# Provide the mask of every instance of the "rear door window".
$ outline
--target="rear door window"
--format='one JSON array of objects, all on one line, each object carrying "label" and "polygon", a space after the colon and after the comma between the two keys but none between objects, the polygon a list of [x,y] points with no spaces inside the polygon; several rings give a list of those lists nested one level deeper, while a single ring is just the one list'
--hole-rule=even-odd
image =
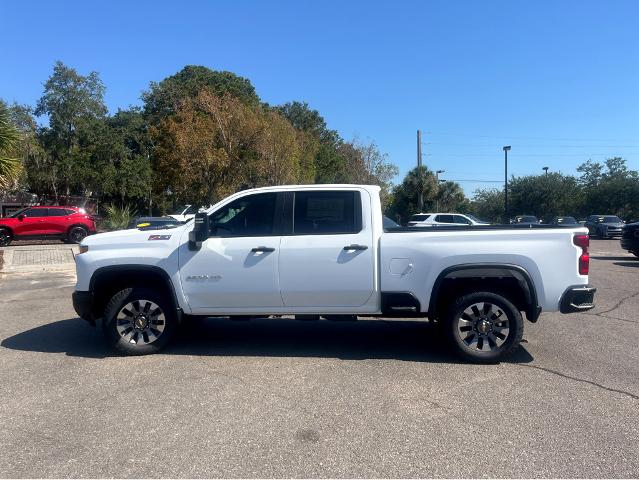
[{"label": "rear door window", "polygon": [[297,235],[330,234],[351,234],[361,231],[361,202],[359,192],[349,191],[306,191],[304,192],[296,192],[294,198],[293,233]]},{"label": "rear door window", "polygon": [[51,217],[60,217],[69,215],[69,210],[61,208],[52,208],[48,209],[48,216]]},{"label": "rear door window", "polygon": [[444,223],[454,223],[453,216],[454,215],[437,215],[435,219],[437,222]]}]

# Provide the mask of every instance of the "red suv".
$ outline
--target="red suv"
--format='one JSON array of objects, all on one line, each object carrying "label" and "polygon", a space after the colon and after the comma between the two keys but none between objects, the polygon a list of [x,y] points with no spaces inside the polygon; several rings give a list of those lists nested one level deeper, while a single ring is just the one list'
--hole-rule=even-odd
[{"label": "red suv", "polygon": [[96,227],[93,218],[85,212],[83,208],[62,206],[35,206],[26,208],[7,218],[0,218],[0,246],[7,246],[15,239],[27,239],[56,237],[74,243],[79,243],[88,235],[96,232]]}]

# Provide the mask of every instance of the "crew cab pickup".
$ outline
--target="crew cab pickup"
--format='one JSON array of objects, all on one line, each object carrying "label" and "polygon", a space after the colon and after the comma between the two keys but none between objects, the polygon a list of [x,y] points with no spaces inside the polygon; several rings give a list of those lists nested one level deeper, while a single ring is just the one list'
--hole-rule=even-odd
[{"label": "crew cab pickup", "polygon": [[311,185],[270,187],[243,191],[226,198],[183,225],[159,229],[144,228],[98,234],[84,239],[76,258],[77,284],[72,298],[77,314],[93,324],[100,322],[108,343],[125,354],[155,353],[168,344],[180,323],[191,317],[294,315],[408,317],[428,319],[441,330],[452,349],[465,359],[477,362],[495,362],[514,350],[523,337],[523,316],[535,323],[542,312],[574,312],[593,308],[594,287],[588,285],[588,236],[586,228],[538,225],[476,226],[429,229],[395,227],[384,229],[378,187],[357,185]]}]

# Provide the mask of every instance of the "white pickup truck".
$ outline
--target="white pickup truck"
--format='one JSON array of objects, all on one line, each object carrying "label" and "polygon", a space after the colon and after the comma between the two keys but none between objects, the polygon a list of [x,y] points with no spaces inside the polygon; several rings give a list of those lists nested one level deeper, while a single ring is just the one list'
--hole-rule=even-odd
[{"label": "white pickup truck", "polygon": [[162,229],[144,228],[99,234],[85,238],[76,257],[77,283],[72,302],[78,315],[93,324],[100,322],[109,343],[125,354],[156,353],[170,341],[180,323],[189,317],[293,315],[351,318],[363,316],[427,318],[440,327],[453,350],[471,362],[495,362],[515,349],[523,336],[523,312],[529,321],[536,322],[541,312],[568,312],[592,309],[595,289],[588,284],[588,236],[585,228],[540,225],[445,227],[436,229],[400,228],[384,229],[378,187],[355,185],[274,186],[243,191],[228,197],[183,225]]}]

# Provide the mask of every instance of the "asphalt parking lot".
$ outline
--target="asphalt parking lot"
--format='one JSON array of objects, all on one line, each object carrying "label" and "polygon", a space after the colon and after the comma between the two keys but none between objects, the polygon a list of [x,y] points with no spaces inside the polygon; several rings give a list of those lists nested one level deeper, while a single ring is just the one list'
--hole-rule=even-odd
[{"label": "asphalt parking lot", "polygon": [[164,354],[146,357],[114,357],[104,348],[98,331],[76,317],[70,300],[75,275],[69,268],[30,272],[22,268],[0,275],[0,477],[431,477],[638,477],[639,469],[639,260],[620,249],[618,241],[591,241],[591,281],[598,289],[596,309],[580,315],[544,314],[537,324],[526,323],[525,344],[509,362],[485,366],[463,364],[447,353],[428,325],[413,321],[304,322],[281,319],[237,321],[211,319],[187,329]]}]

